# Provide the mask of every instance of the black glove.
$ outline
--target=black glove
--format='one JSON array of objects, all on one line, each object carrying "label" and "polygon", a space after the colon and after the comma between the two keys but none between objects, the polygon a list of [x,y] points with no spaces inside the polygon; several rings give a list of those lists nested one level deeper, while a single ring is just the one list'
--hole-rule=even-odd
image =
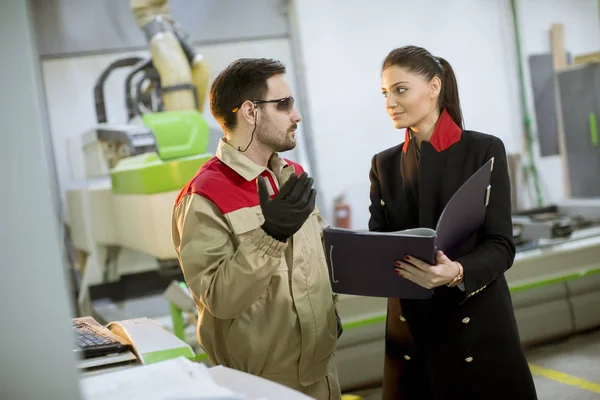
[{"label": "black glove", "polygon": [[343,332],[343,328],[340,317],[339,316],[337,312],[335,314],[336,319],[337,331],[337,338],[339,339]]},{"label": "black glove", "polygon": [[265,221],[262,228],[266,233],[275,239],[284,242],[301,228],[315,207],[316,190],[312,188],[313,181],[305,172],[298,178],[293,173],[288,181],[282,186],[278,194],[271,200],[268,192],[266,180],[260,176],[258,182],[260,203]]}]

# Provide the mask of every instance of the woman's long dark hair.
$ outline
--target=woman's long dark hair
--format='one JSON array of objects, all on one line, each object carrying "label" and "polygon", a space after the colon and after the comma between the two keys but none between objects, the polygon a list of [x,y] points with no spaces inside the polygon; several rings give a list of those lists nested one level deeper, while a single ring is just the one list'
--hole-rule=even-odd
[{"label": "woman's long dark hair", "polygon": [[441,79],[442,85],[441,91],[438,102],[440,113],[445,108],[453,120],[459,127],[463,128],[463,118],[460,103],[457,81],[453,70],[450,64],[443,58],[433,56],[430,52],[423,48],[415,46],[405,46],[392,50],[386,57],[382,65],[382,71],[391,66],[398,66],[404,68],[413,73],[422,75],[426,77],[428,81],[437,76]]}]

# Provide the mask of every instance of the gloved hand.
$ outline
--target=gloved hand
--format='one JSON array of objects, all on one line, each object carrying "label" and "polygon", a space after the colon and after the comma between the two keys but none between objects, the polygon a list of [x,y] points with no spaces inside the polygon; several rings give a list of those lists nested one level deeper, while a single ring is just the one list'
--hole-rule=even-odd
[{"label": "gloved hand", "polygon": [[313,180],[304,172],[299,178],[293,173],[288,180],[280,189],[280,190],[272,201],[268,192],[266,180],[262,177],[259,177],[258,183],[260,203],[265,221],[261,228],[274,239],[284,242],[301,228],[315,207],[316,190],[312,188]]}]

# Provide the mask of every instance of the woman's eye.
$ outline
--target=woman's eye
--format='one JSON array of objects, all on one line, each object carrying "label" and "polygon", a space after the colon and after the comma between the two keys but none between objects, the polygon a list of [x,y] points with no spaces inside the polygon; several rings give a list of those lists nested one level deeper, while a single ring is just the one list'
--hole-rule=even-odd
[{"label": "woman's eye", "polygon": [[401,94],[405,92],[407,90],[404,88],[396,88],[396,92],[397,94]]}]

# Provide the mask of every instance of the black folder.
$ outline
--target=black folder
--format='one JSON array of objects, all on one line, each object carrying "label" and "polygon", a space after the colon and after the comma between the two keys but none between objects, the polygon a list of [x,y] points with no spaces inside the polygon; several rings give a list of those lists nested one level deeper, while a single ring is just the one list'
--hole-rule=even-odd
[{"label": "black folder", "polygon": [[490,181],[494,158],[487,162],[463,184],[451,198],[442,212],[435,230],[427,228],[418,228],[395,232],[367,232],[328,227],[324,229],[324,244],[332,289],[334,293],[376,297],[412,299],[427,299],[433,295],[433,290],[424,288],[395,274],[395,262],[409,255],[434,265],[438,249],[448,254],[480,229],[483,225],[491,188]]}]

